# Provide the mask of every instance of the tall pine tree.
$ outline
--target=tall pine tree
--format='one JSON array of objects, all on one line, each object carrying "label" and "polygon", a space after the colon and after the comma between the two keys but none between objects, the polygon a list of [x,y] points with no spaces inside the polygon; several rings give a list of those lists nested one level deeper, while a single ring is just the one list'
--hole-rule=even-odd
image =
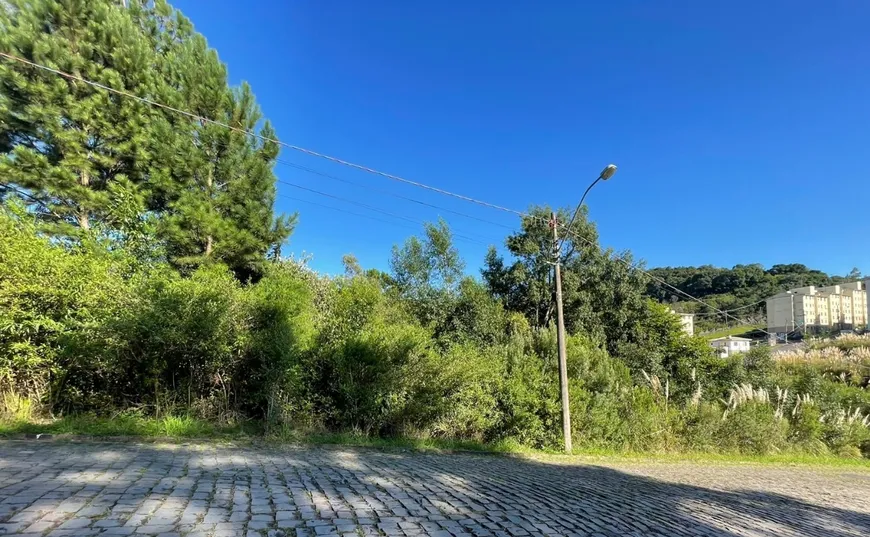
[{"label": "tall pine tree", "polygon": [[279,248],[292,231],[296,216],[275,218],[272,209],[276,195],[273,168],[278,152],[274,131],[268,121],[262,121],[262,115],[249,86],[245,84],[235,89],[228,89],[225,68],[201,36],[193,34],[182,40],[168,63],[168,77],[179,90],[186,110],[244,131],[259,133],[261,138],[210,123],[180,118],[174,128],[175,143],[165,146],[167,161],[172,162],[160,196],[164,213],[161,228],[171,259],[183,268],[218,259],[229,265],[241,279],[246,279],[259,273],[265,256]]},{"label": "tall pine tree", "polygon": [[[129,219],[130,205],[134,212],[143,210],[142,186],[149,176],[153,131],[163,121],[163,115],[146,104],[5,59],[0,62],[0,172],[2,196],[19,196],[44,223],[43,229],[60,236],[76,236],[97,226],[120,227],[137,219]],[[111,2],[87,0],[10,0],[0,5],[0,49],[26,59],[130,93],[151,96],[154,88],[153,51],[129,17]]]},{"label": "tall pine tree", "polygon": [[[217,260],[228,264],[243,280],[257,274],[267,255],[276,254],[291,232],[296,217],[274,217],[275,179],[272,169],[279,150],[275,143],[150,106],[138,101],[4,59],[0,63],[0,197],[20,197],[44,223],[43,230],[61,238],[74,238],[96,228],[113,237],[127,237],[150,230],[170,260],[183,268]],[[268,122],[264,121],[249,86],[230,89],[224,65],[186,18],[162,0],[121,2],[106,0],[13,0],[0,4],[0,48],[17,56],[115,88],[272,138],[276,135]]]}]

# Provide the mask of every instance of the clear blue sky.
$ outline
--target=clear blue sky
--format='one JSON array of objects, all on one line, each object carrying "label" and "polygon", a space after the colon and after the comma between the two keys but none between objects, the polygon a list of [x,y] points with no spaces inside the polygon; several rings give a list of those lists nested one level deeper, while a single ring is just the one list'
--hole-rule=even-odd
[{"label": "clear blue sky", "polygon": [[[176,0],[176,4],[227,62],[232,83],[248,80],[281,140],[519,210],[535,203],[572,206],[604,165],[616,162],[620,173],[591,192],[588,202],[605,246],[631,250],[651,266],[799,263],[842,275],[855,266],[870,273],[868,194],[870,131],[870,3],[858,1],[682,1],[544,2],[464,1],[420,2]],[[314,268],[335,273],[343,253],[354,252],[365,267],[386,268],[390,247],[416,231],[414,224],[280,184],[278,193],[340,208],[336,211],[280,197],[278,211],[300,211],[300,223],[287,251],[314,253]],[[516,218],[285,150],[280,158],[343,178],[513,226]],[[440,212],[278,164],[278,177],[414,219],[435,219]],[[500,244],[508,230],[442,212],[457,233]],[[459,241],[470,271],[475,273],[487,248],[480,243]],[[396,224],[357,217],[344,211],[368,214]]]}]

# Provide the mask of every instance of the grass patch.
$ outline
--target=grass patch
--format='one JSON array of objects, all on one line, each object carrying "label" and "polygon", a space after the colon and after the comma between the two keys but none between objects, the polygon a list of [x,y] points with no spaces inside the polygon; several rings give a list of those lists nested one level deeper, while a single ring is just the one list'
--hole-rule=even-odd
[{"label": "grass patch", "polygon": [[36,421],[13,420],[0,422],[0,435],[7,436],[26,434],[82,435],[100,437],[126,436],[180,438],[205,438],[228,439],[239,438],[258,434],[259,428],[248,424],[222,425],[185,416],[167,416],[160,418],[149,418],[134,414],[122,414],[111,418],[85,414],[52,420]]},{"label": "grass patch", "polygon": [[402,449],[418,451],[465,451],[485,453],[517,453],[523,450],[519,445],[512,442],[486,443],[468,440],[405,437],[380,437],[354,433],[284,431],[280,433],[271,434],[266,437],[267,441],[277,444],[286,443],[292,443],[318,445],[330,445],[356,447],[366,447],[388,449]]},{"label": "grass patch", "polygon": [[744,324],[746,325],[741,325],[708,333],[703,334],[703,337],[707,339],[714,339],[729,336],[743,336],[756,330],[766,328],[760,324]]},{"label": "grass patch", "polygon": [[224,441],[263,440],[269,445],[296,444],[322,446],[337,446],[433,452],[471,452],[508,454],[554,464],[669,463],[726,464],[755,464],[775,466],[809,466],[842,467],[870,470],[870,459],[837,457],[832,455],[815,455],[799,452],[789,452],[767,455],[750,455],[735,453],[684,452],[659,452],[641,453],[579,447],[571,456],[556,450],[542,450],[530,448],[510,440],[492,443],[463,440],[403,437],[384,438],[356,433],[336,433],[317,431],[282,430],[265,434],[258,424],[221,425],[184,416],[168,416],[161,418],[152,418],[134,414],[122,414],[111,418],[84,414],[48,421],[0,420],[0,436],[10,437],[26,434],[80,435],[95,437],[131,437],[177,439],[199,439]]},{"label": "grass patch", "polygon": [[863,469],[870,471],[870,459],[838,457],[833,455],[818,455],[796,452],[761,455],[754,455],[734,453],[685,452],[643,453],[632,453],[602,450],[581,451],[570,455],[538,452],[529,452],[524,454],[531,458],[548,462],[567,464],[594,463],[677,463],[692,463],[712,465],[724,465],[747,464],[774,466],[807,466]]}]

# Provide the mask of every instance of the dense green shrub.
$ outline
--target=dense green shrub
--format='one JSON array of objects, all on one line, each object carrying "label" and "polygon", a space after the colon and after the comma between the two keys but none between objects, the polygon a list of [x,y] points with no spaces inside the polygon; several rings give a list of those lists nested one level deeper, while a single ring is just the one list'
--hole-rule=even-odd
[{"label": "dense green shrub", "polygon": [[790,421],[789,434],[789,439],[795,446],[804,451],[815,453],[821,453],[826,451],[826,446],[823,440],[824,425],[822,421],[822,414],[819,408],[815,405],[810,403],[804,404],[798,403],[793,410]]},{"label": "dense green shrub", "polygon": [[244,373],[238,366],[243,358],[247,325],[241,287],[225,267],[216,265],[201,267],[188,278],[182,278],[169,271],[155,272],[138,285],[137,294],[140,300],[108,328],[107,338],[113,343],[108,350],[122,367],[127,404],[149,404],[158,415],[163,405],[182,403],[177,399],[183,396],[185,404],[190,405],[194,399],[215,398],[218,406],[215,410],[222,414],[231,412],[241,390],[238,381]]},{"label": "dense green shrub", "polygon": [[[129,258],[118,252],[112,252],[92,241],[71,245],[54,242],[37,235],[33,217],[12,205],[0,212],[0,382],[3,390],[12,390],[26,397],[44,398],[52,402],[64,391],[75,393],[74,398],[86,397],[88,380],[78,378],[77,371],[91,369],[112,368],[113,364],[103,363],[98,353],[91,355],[96,335],[106,323],[124,311],[133,296],[128,279],[132,266]],[[91,389],[101,391],[104,385],[94,379],[96,383]]]},{"label": "dense green shrub", "polygon": [[436,366],[438,386],[438,399],[435,403],[439,415],[430,428],[432,435],[447,438],[458,438],[482,441],[493,440],[500,423],[499,395],[503,390],[505,368],[504,347],[483,348],[466,343],[452,346],[439,358]]},{"label": "dense green shrub", "polygon": [[431,404],[437,381],[434,355],[429,331],[409,321],[401,308],[382,293],[378,283],[366,277],[357,277],[349,280],[339,281],[331,316],[319,334],[308,362],[311,394],[325,423],[331,427],[357,430],[367,433],[395,433],[414,428],[433,418]]},{"label": "dense green shrub", "polygon": [[584,403],[583,407],[577,405],[578,412],[574,418],[580,445],[632,451],[659,450],[672,447],[671,427],[672,421],[671,412],[658,395],[647,387],[623,387],[613,392],[589,392],[586,398],[578,397],[577,400]]},{"label": "dense green shrub", "polygon": [[776,416],[770,404],[759,402],[750,401],[728,412],[716,434],[718,445],[723,448],[749,454],[767,454],[780,451],[785,448],[788,430],[788,422]]},{"label": "dense green shrub", "polygon": [[681,440],[683,448],[690,451],[711,452],[720,451],[724,448],[719,443],[718,435],[723,423],[723,411],[717,403],[700,401],[696,404],[689,404],[682,411],[677,430],[677,434]]},{"label": "dense green shrub", "polygon": [[540,358],[534,355],[518,352],[508,363],[502,390],[498,395],[499,408],[501,415],[501,422],[495,435],[499,438],[512,438],[525,445],[536,447],[557,447],[561,441],[561,421],[558,378],[555,369],[547,368]]},{"label": "dense green shrub", "polygon": [[306,399],[304,380],[305,357],[311,350],[316,335],[314,302],[312,288],[296,265],[288,264],[274,264],[266,268],[265,275],[257,284],[246,289],[246,305],[250,333],[246,340],[244,360],[241,366],[241,388],[246,393],[245,406],[249,413],[266,416],[268,422],[285,421],[292,416],[300,417],[311,413],[310,402]]},{"label": "dense green shrub", "polygon": [[824,414],[823,439],[834,453],[843,456],[859,457],[867,451],[867,447],[870,442],[870,434],[864,414],[858,409],[840,409]]},{"label": "dense green shrub", "polygon": [[757,385],[765,385],[769,383],[774,373],[775,369],[770,347],[756,345],[748,352],[742,355],[743,367],[745,374],[746,382]]}]

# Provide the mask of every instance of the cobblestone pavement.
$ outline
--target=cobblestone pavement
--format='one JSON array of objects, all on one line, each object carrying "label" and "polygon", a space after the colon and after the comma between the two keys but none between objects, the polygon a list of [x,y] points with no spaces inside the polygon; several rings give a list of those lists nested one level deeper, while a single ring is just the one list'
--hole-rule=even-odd
[{"label": "cobblestone pavement", "polygon": [[397,536],[428,535],[436,537],[491,536],[774,536],[870,536],[870,472],[865,470],[643,463],[560,465],[486,455],[435,455],[324,448],[248,448],[110,443],[8,442],[0,442],[0,532],[56,537],[93,535],[230,536]]}]

